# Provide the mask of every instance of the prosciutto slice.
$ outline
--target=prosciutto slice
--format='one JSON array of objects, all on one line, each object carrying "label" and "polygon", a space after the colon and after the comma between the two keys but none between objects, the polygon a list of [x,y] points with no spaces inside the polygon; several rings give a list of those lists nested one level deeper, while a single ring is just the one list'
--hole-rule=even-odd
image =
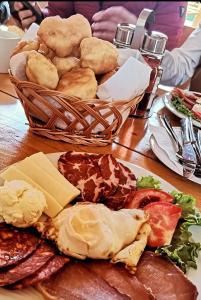
[{"label": "prosciutto slice", "polygon": [[142,283],[136,278],[136,276],[130,274],[126,269],[119,265],[110,263],[105,261],[92,261],[94,262],[84,264],[91,270],[92,270],[106,281],[109,285],[117,290],[122,294],[128,296],[130,299],[135,300],[152,300],[156,299],[151,293],[150,291],[146,289]]},{"label": "prosciutto slice", "polygon": [[65,266],[63,270],[56,274],[50,277],[49,279],[42,282],[38,285],[39,290],[46,296],[51,299],[64,300],[126,300],[131,299],[125,295],[120,294],[119,292],[110,286],[99,276],[91,270],[86,268],[83,263],[70,262]]},{"label": "prosciutto slice", "polygon": [[155,296],[157,300],[192,300],[197,299],[198,294],[197,289],[187,278],[181,270],[177,267],[170,261],[152,252],[147,251],[142,255],[138,265],[137,270],[135,275],[140,282],[145,285],[146,288],[151,290]]}]

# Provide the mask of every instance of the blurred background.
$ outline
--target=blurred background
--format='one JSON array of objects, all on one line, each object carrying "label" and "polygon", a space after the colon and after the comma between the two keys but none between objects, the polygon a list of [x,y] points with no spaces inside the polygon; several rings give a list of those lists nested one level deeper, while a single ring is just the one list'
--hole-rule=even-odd
[{"label": "blurred background", "polygon": [[196,2],[190,1],[188,1],[187,9],[186,18],[184,26],[183,35],[181,39],[181,44],[183,44],[183,43],[191,32],[197,27],[198,27],[199,23],[201,20],[201,3],[197,1]]}]

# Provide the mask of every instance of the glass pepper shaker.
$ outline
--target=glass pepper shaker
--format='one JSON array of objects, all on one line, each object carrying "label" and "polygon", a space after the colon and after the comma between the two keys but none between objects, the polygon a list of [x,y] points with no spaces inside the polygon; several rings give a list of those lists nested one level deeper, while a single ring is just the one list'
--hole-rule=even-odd
[{"label": "glass pepper shaker", "polygon": [[153,102],[154,98],[155,98],[158,85],[159,85],[163,70],[161,66],[160,66],[164,55],[166,44],[168,39],[167,35],[160,32],[154,31],[149,32],[145,32],[145,33],[142,45],[140,49],[141,54],[146,62],[147,62],[152,69],[150,77],[150,83],[145,92],[143,98],[137,106],[135,110],[130,116],[141,118],[149,118],[151,115],[151,109]]}]

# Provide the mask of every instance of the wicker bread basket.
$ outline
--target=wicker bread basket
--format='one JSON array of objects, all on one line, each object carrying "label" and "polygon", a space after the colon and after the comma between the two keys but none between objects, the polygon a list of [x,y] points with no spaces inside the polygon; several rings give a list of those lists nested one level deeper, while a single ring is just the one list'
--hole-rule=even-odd
[{"label": "wicker bread basket", "polygon": [[109,101],[97,99],[92,99],[82,100],[76,97],[67,96],[60,92],[54,90],[50,90],[34,83],[26,81],[19,81],[10,71],[9,76],[23,107],[30,126],[30,130],[34,133],[55,140],[62,141],[74,144],[79,144],[93,146],[104,146],[111,143],[118,134],[120,129],[127,118],[130,112],[142,98],[143,94],[130,101]]}]

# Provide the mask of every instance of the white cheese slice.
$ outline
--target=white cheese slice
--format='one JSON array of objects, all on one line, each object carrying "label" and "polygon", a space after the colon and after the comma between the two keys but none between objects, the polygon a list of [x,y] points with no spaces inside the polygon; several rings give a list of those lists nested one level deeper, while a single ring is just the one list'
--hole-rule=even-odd
[{"label": "white cheese slice", "polygon": [[45,171],[34,162],[28,157],[16,164],[17,168],[27,175],[35,182],[39,185],[45,190],[63,207],[65,207],[68,203],[74,199],[77,194],[76,192],[76,194],[67,188],[66,188],[64,184],[62,184],[53,178],[55,178],[56,177],[50,175],[51,170],[48,172]]},{"label": "white cheese slice", "polygon": [[199,113],[201,113],[201,104],[195,104],[192,109],[192,111]]},{"label": "white cheese slice", "polygon": [[44,193],[46,199],[47,205],[47,209],[45,209],[44,213],[48,215],[48,216],[52,218],[56,216],[63,208],[51,195],[35,182],[28,176],[19,170],[17,166],[10,166],[9,168],[2,173],[0,174],[3,179],[8,181],[15,180],[23,180],[39,190]]},{"label": "white cheese slice", "polygon": [[39,152],[29,156],[29,158],[30,160],[36,164],[37,164],[37,166],[41,168],[46,172],[58,182],[63,185],[63,186],[66,190],[67,193],[69,193],[69,199],[71,199],[70,202],[72,200],[80,194],[80,190],[79,190],[74,186],[59,172],[57,168],[55,168],[53,164],[51,162],[43,152]]}]

